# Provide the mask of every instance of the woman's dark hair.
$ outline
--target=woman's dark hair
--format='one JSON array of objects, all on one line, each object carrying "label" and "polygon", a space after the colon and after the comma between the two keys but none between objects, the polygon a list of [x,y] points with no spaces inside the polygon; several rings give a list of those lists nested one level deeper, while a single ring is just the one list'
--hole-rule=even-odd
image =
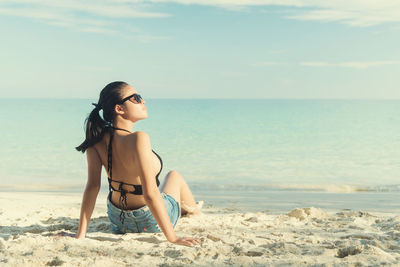
[{"label": "woman's dark hair", "polygon": [[[86,137],[83,143],[76,148],[77,151],[85,152],[87,148],[92,146],[101,140],[104,135],[104,133],[108,131],[109,127],[112,126],[114,118],[114,109],[115,105],[119,103],[122,99],[121,89],[128,85],[126,82],[119,81],[115,81],[105,86],[100,93],[99,101],[96,105],[94,102],[95,107],[88,116],[85,121],[86,127]],[[99,113],[102,108],[103,112],[103,117],[102,119]]]}]

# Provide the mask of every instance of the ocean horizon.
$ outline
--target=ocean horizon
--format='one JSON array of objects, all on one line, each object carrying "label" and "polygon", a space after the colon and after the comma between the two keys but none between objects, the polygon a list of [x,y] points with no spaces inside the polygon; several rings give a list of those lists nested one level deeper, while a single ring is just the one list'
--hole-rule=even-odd
[{"label": "ocean horizon", "polygon": [[[400,100],[344,99],[145,99],[149,117],[135,124],[133,131],[146,131],[150,136],[153,149],[162,157],[164,165],[160,175],[161,181],[170,170],[176,170],[183,175],[195,193],[213,205],[260,210],[289,209],[297,205],[308,203],[335,209],[345,207],[378,209],[399,210],[400,190],[399,176],[400,172]],[[0,117],[2,121],[2,143],[0,169],[1,184],[0,191],[83,192],[87,177],[86,156],[74,150],[84,139],[84,120],[94,106],[90,105],[96,99],[26,99],[0,98]],[[102,193],[107,192],[106,174],[102,171]],[[335,196],[344,199],[341,203],[333,201]],[[372,199],[365,200],[366,195]]]}]

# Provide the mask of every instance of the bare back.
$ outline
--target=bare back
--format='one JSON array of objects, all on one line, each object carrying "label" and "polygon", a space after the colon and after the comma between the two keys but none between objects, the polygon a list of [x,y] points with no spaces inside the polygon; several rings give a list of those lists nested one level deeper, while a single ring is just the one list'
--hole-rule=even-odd
[{"label": "bare back", "polygon": [[[132,147],[132,143],[136,138],[136,132],[128,135],[121,135],[114,131],[114,136],[112,142],[112,179],[120,182],[138,185],[141,185],[139,165],[138,159],[135,157],[136,147]],[[110,176],[107,169],[108,167],[108,146],[110,138],[110,134],[106,132],[102,140],[94,145],[109,178]],[[145,200],[143,195],[127,194],[127,209],[137,209],[146,205]],[[151,167],[155,178],[161,167],[161,163],[155,154],[153,154],[153,163]],[[113,191],[111,200],[114,205],[120,208],[123,208],[119,206],[120,193],[116,191]],[[127,185],[123,185],[123,188],[127,190],[132,190],[132,186]],[[111,182],[113,186],[118,186],[117,182]]]}]

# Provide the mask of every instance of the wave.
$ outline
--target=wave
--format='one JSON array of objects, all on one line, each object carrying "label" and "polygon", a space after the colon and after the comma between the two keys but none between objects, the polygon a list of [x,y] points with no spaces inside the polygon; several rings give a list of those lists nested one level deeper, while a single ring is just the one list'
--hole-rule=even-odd
[{"label": "wave", "polygon": [[73,192],[82,191],[82,193],[84,189],[84,185],[59,184],[37,183],[32,183],[28,184],[10,184],[0,185],[0,191],[7,192],[17,191],[26,192]]},{"label": "wave", "polygon": [[196,189],[207,190],[215,190],[219,191],[224,190],[247,191],[267,191],[271,190],[278,191],[311,191],[318,192],[341,193],[376,192],[400,192],[400,184],[374,185],[365,185],[343,184],[254,184],[256,185],[224,184],[213,185],[207,184],[193,184],[192,187]]},{"label": "wave", "polygon": [[[372,185],[342,184],[294,184],[290,183],[280,184],[222,184],[200,183],[189,183],[190,187],[195,191],[206,191],[210,192],[217,191],[221,192],[224,191],[240,191],[244,192],[259,191],[287,191],[310,192],[344,193],[380,192],[400,192],[400,184]],[[84,184],[59,184],[37,183],[31,183],[29,184],[12,184],[0,185],[0,191],[29,191],[52,192],[83,192],[84,188]],[[107,192],[109,187],[103,183],[101,190],[103,192]]]},{"label": "wave", "polygon": [[368,192],[377,192],[377,190],[371,187],[360,186],[354,185],[348,185],[344,184],[340,185],[330,184],[319,184],[315,185],[307,184],[287,184],[285,185],[276,185],[276,189],[277,188],[284,190],[292,189],[302,191],[318,191],[322,192],[343,193]]}]

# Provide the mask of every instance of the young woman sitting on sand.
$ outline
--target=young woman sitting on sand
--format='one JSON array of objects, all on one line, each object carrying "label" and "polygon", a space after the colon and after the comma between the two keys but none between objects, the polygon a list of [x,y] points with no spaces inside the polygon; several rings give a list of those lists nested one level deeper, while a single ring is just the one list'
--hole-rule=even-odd
[{"label": "young woman sitting on sand", "polygon": [[[188,237],[183,238],[177,237],[174,228],[181,215],[197,215],[201,214],[195,202],[193,195],[184,179],[177,171],[173,170],[168,173],[160,190],[158,187],[160,183],[158,177],[162,169],[162,159],[151,147],[149,135],[143,131],[132,132],[132,128],[137,121],[147,118],[148,116],[144,101],[135,89],[125,82],[112,82],[101,91],[99,100],[95,107],[86,120],[86,140],[75,149],[83,153],[86,151],[88,166],[88,179],[82,201],[79,228],[76,237],[81,238],[85,237],[100,187],[102,166],[106,167],[110,191],[107,200],[107,211],[113,233],[158,232],[162,230],[168,241],[177,244],[191,246],[201,243],[199,239]],[[103,118],[98,113],[102,110]]]}]

